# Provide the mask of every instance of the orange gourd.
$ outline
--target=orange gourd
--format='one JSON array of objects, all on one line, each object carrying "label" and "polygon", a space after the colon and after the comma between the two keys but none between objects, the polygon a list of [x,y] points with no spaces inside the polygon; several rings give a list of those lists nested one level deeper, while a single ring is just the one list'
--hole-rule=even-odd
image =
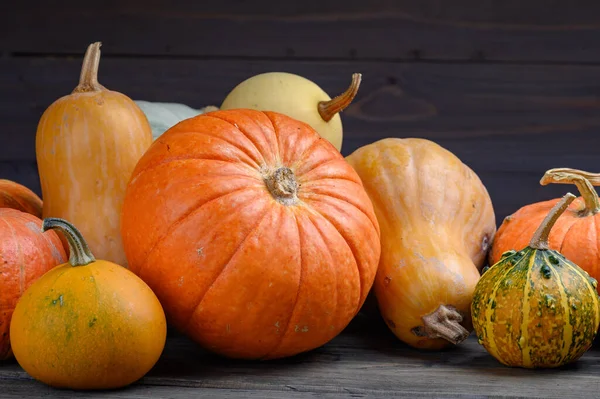
[{"label": "orange gourd", "polygon": [[59,264],[63,263],[67,258],[58,235],[53,231],[42,233],[42,221],[35,216],[15,209],[1,207],[0,212],[0,348],[0,361],[12,357],[9,331],[13,311],[19,299],[23,293],[32,283],[46,272]]},{"label": "orange gourd", "polygon": [[98,257],[126,266],[126,261],[121,242],[119,217],[126,187],[136,163],[152,141],[151,128],[143,112],[130,98],[118,92],[107,89],[98,83],[97,77],[100,54],[100,43],[93,43],[88,47],[84,60],[79,84],[72,93],[57,100],[45,111],[39,123],[36,138],[36,153],[43,200],[43,217],[59,217],[70,221],[84,234],[92,250]]},{"label": "orange gourd", "polygon": [[[598,238],[600,234],[600,202],[596,191],[593,186],[600,184],[600,174],[591,173],[575,169],[561,168],[547,170],[539,184],[576,184],[581,196],[574,200],[557,222],[551,232],[549,239],[549,245],[551,249],[559,251],[568,259],[586,271],[596,280],[600,280],[600,242]],[[537,227],[560,198],[553,199],[527,205],[505,218],[498,230],[490,254],[490,265],[498,262],[505,251],[523,249],[532,237]]]},{"label": "orange gourd", "polygon": [[165,315],[160,303],[150,288],[140,279],[126,268],[111,262],[95,258],[80,232],[67,221],[57,218],[45,218],[42,226],[44,230],[55,229],[63,233],[70,247],[70,257],[68,262],[54,268],[35,281],[24,293],[15,308],[10,329],[10,336],[15,357],[20,366],[35,379],[53,387],[90,390],[119,388],[131,384],[146,374],[156,363],[164,348],[167,331]]},{"label": "orange gourd", "polygon": [[173,325],[210,350],[226,356],[238,358],[269,359],[289,356],[321,346],[337,335],[358,312],[370,289],[375,275],[380,252],[378,224],[371,204],[358,176],[333,145],[306,124],[278,113],[242,109],[212,112],[185,120],[171,128],[156,140],[137,165],[127,190],[122,212],[122,235],[130,269],[141,277],[156,293]]},{"label": "orange gourd", "polygon": [[473,292],[496,229],[493,207],[486,189],[476,174],[452,153],[429,140],[388,138],[360,148],[346,158],[358,173],[374,206],[381,230],[381,258],[374,286],[374,290],[381,314],[388,326],[399,339],[415,347],[427,349],[437,349],[463,341],[472,329],[470,314],[470,308]]},{"label": "orange gourd", "polygon": [[4,179],[0,179],[0,208],[10,208],[29,213],[39,218],[42,218],[42,200],[38,195],[28,188],[20,184],[10,180]]}]

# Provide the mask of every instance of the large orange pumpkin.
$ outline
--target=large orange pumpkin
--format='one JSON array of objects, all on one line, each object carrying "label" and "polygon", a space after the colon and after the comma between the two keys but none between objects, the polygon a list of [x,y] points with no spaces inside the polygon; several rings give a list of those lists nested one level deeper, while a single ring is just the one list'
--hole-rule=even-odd
[{"label": "large orange pumpkin", "polygon": [[[600,184],[600,174],[591,173],[579,170],[566,168],[557,168],[546,171],[539,184],[572,184],[577,186],[581,196],[574,200],[554,226],[549,237],[549,245],[551,249],[559,251],[568,259],[586,271],[596,280],[600,280],[600,223],[600,201],[593,185]],[[500,260],[503,253],[510,250],[519,250],[527,246],[537,227],[560,198],[538,202],[524,206],[513,214],[506,217],[498,230],[489,256],[491,264],[495,264]]]},{"label": "large orange pumpkin", "polygon": [[130,270],[139,275],[156,293],[173,325],[212,351],[231,357],[268,359],[289,356],[321,346],[339,333],[358,312],[372,286],[380,254],[379,229],[372,205],[357,174],[334,147],[306,124],[278,113],[242,109],[208,113],[180,122],[157,139],[136,166],[126,193],[122,215],[122,235]]},{"label": "large orange pumpkin", "polygon": [[15,306],[25,290],[44,273],[56,266],[66,261],[66,255],[58,235],[53,230],[42,234],[42,221],[33,215],[10,208],[1,208],[0,213],[0,350],[0,361],[12,356],[9,334],[9,328]]},{"label": "large orange pumpkin", "polygon": [[0,208],[11,208],[32,214],[39,218],[42,218],[42,200],[38,195],[28,188],[20,184],[10,180],[4,179],[0,179]]}]

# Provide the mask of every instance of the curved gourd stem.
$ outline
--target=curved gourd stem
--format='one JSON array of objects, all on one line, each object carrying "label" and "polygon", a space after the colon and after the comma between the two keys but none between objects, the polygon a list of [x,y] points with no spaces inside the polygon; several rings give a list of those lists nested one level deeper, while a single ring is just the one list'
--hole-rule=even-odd
[{"label": "curved gourd stem", "polygon": [[595,180],[600,185],[600,175],[572,169],[564,168],[557,168],[555,169],[551,169],[546,172],[540,181],[540,185],[557,184],[572,184],[576,185],[585,203],[585,210],[583,211],[581,216],[588,216],[600,212],[600,201],[597,193],[592,184],[591,180]]},{"label": "curved gourd stem", "polygon": [[554,168],[547,171],[546,173],[554,174],[565,173],[575,174],[580,176],[584,178],[590,182],[594,186],[600,186],[600,173],[595,173],[569,168]]},{"label": "curved gourd stem", "polygon": [[420,334],[432,339],[438,338],[442,338],[456,345],[465,340],[469,335],[469,331],[463,327],[460,323],[463,319],[459,312],[454,308],[444,305],[440,305],[437,310],[427,315],[422,317],[423,325],[422,334]]},{"label": "curved gourd stem", "polygon": [[73,90],[73,93],[78,93],[100,91],[107,89],[98,82],[98,73],[100,58],[100,52],[101,42],[96,42],[89,45],[85,54],[80,75],[79,85]]},{"label": "curved gourd stem", "polygon": [[550,248],[548,242],[550,231],[558,219],[564,212],[576,197],[572,193],[568,193],[563,196],[559,202],[555,204],[538,228],[535,232],[530,242],[529,247],[540,250],[545,250]]},{"label": "curved gourd stem", "polygon": [[331,120],[335,115],[350,105],[357,93],[361,82],[362,75],[359,73],[354,73],[352,76],[352,81],[350,87],[342,94],[328,101],[322,101],[318,103],[318,111],[323,120],[327,122]]},{"label": "curved gourd stem", "polygon": [[54,229],[63,233],[66,238],[69,245],[70,253],[69,262],[71,266],[83,266],[95,261],[95,259],[82,235],[77,228],[65,220],[58,218],[44,218],[42,225],[42,231],[46,231],[50,229]]}]

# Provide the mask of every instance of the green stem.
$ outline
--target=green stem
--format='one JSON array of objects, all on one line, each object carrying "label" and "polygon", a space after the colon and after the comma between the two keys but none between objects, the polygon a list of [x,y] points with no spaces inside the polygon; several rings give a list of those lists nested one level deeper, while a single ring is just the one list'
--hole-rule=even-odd
[{"label": "green stem", "polygon": [[42,231],[46,231],[50,229],[54,229],[63,233],[67,240],[70,250],[70,254],[69,263],[73,266],[83,266],[96,261],[80,231],[67,221],[59,218],[44,218],[42,226]]},{"label": "green stem", "polygon": [[550,231],[558,219],[564,212],[576,197],[576,196],[570,193],[566,193],[558,203],[557,202],[544,219],[534,234],[530,242],[529,247],[540,250],[544,250],[549,249],[549,243],[548,243]]}]

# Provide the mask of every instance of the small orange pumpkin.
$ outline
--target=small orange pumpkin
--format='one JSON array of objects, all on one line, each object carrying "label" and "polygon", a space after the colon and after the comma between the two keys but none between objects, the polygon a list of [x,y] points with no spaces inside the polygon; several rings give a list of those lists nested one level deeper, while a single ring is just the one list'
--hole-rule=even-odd
[{"label": "small orange pumpkin", "polygon": [[147,282],[160,299],[170,320],[175,326],[212,351],[235,358],[271,359],[289,356],[321,346],[341,332],[358,312],[372,285],[380,255],[379,229],[372,205],[357,174],[332,144],[306,124],[279,113],[243,109],[212,112],[188,119],[171,128],[158,138],[137,164],[127,190],[122,212],[122,235],[130,269]]},{"label": "small orange pumpkin", "polygon": [[[549,248],[558,251],[587,272],[596,280],[600,280],[600,223],[600,202],[596,191],[593,186],[600,184],[600,174],[591,173],[579,170],[566,168],[557,168],[546,171],[539,184],[573,184],[577,186],[581,196],[574,200],[558,221],[550,233],[549,242]],[[501,258],[502,254],[510,250],[519,250],[527,246],[537,227],[552,208],[559,202],[560,198],[540,202],[524,206],[513,214],[505,218],[495,237],[489,257],[490,265],[497,263]]]},{"label": "small orange pumpkin", "polygon": [[12,356],[9,333],[9,329],[14,308],[24,291],[35,281],[46,272],[59,264],[64,262],[67,258],[61,242],[57,234],[53,231],[42,233],[42,221],[34,215],[11,208],[0,208],[0,348],[0,361]]},{"label": "small orange pumpkin", "polygon": [[155,365],[163,350],[166,338],[166,319],[160,303],[152,291],[141,279],[120,265],[94,257],[80,232],[67,221],[57,218],[47,218],[43,220],[42,230],[57,229],[65,236],[70,247],[70,257],[68,262],[54,268],[35,281],[24,293],[15,307],[10,328],[10,336],[15,357],[20,366],[35,379],[53,387],[90,390],[119,388],[134,382],[143,376]]},{"label": "small orange pumpkin", "polygon": [[10,180],[4,179],[0,179],[0,208],[12,208],[29,213],[39,218],[42,218],[42,210],[43,204],[41,199],[38,195],[28,188],[20,184]]}]

